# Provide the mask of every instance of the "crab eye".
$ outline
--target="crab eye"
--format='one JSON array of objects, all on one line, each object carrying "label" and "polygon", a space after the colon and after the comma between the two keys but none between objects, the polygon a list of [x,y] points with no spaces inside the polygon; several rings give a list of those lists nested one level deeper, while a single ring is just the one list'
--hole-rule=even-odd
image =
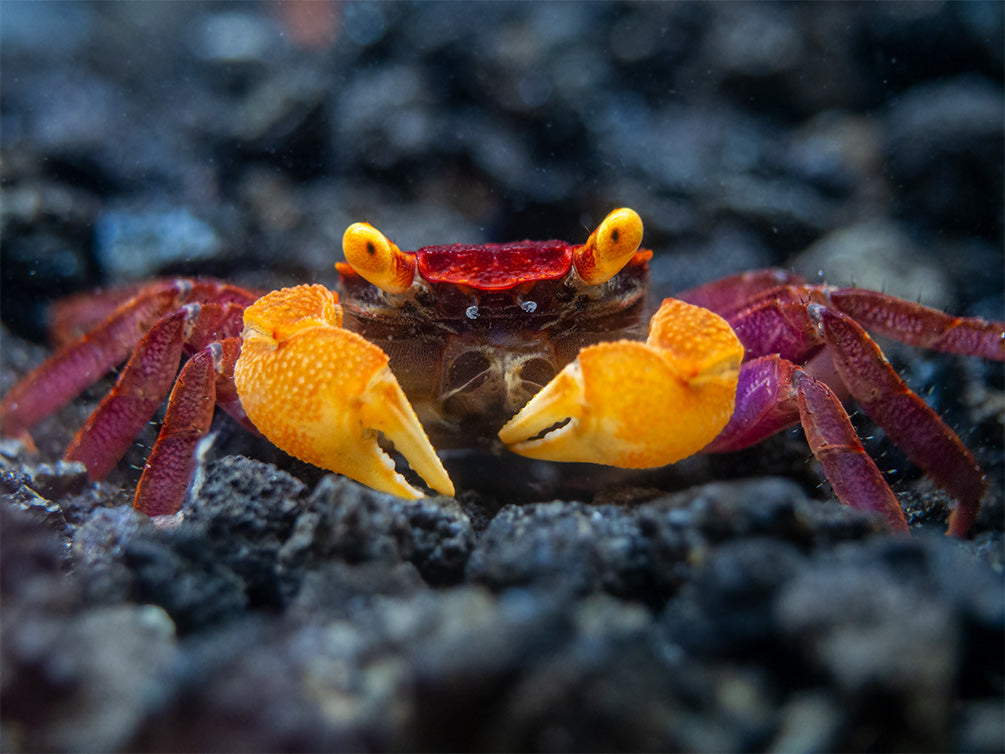
[{"label": "crab eye", "polygon": [[643,227],[641,219],[635,211],[627,208],[621,208],[610,213],[590,236],[584,245],[576,248],[573,253],[573,263],[577,273],[584,282],[591,285],[598,285],[607,281],[619,272],[628,262],[637,251],[642,239]]},{"label": "crab eye", "polygon": [[415,260],[413,255],[401,252],[398,247],[377,230],[367,223],[355,223],[346,230],[343,239],[343,250],[347,261],[355,271],[369,282],[388,293],[402,293],[411,286],[415,271]]}]

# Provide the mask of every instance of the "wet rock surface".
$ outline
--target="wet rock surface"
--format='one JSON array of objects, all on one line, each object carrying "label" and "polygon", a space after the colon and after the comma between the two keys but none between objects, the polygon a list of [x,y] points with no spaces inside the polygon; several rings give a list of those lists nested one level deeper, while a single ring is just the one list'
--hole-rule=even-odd
[{"label": "wet rock surface", "polygon": [[[666,471],[617,473],[456,456],[447,460],[460,496],[405,502],[293,462],[221,416],[181,515],[153,521],[128,506],[156,427],[148,428],[108,480],[96,484],[59,454],[111,383],[103,381],[31,432],[37,455],[15,439],[0,443],[0,742],[3,751],[550,750],[1002,750],[1005,746],[1005,590],[1002,366],[882,344],[892,363],[974,451],[990,486],[970,541],[942,537],[950,501],[860,412],[852,420],[904,505],[914,536],[890,537],[879,521],[834,502],[797,429],[740,454],[692,459]],[[0,235],[1,390],[45,357],[45,304],[72,291],[164,274],[211,274],[267,289],[300,281],[333,283],[343,229],[356,219],[374,222],[404,248],[442,242],[583,236],[612,206],[633,206],[645,220],[655,288],[661,295],[736,271],[774,264],[844,283],[868,284],[963,314],[1002,318],[1002,5],[384,4],[0,4]]]}]

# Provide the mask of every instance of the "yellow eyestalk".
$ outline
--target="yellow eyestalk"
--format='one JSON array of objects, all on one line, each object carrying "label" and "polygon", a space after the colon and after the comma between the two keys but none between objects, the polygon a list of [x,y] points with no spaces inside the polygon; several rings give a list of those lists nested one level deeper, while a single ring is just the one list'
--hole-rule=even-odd
[{"label": "yellow eyestalk", "polygon": [[577,247],[573,253],[573,265],[580,278],[587,284],[598,285],[605,282],[621,271],[637,251],[642,240],[643,228],[641,219],[635,211],[627,208],[621,208],[611,212],[590,236],[584,245]]},{"label": "yellow eyestalk", "polygon": [[416,265],[414,255],[404,253],[378,230],[366,223],[356,223],[348,227],[343,238],[343,251],[349,265],[360,275],[369,282],[386,292],[394,294],[402,293],[410,288],[414,277]]}]

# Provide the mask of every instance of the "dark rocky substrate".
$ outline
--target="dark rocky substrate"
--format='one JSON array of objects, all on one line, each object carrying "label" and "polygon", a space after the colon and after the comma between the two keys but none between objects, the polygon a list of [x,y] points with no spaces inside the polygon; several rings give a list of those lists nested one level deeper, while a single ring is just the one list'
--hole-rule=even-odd
[{"label": "dark rocky substrate", "polygon": [[226,457],[209,466],[183,521],[158,524],[124,506],[96,508],[74,525],[67,521],[82,495],[64,498],[63,512],[17,489],[2,510],[4,748],[36,750],[709,750],[994,749],[1001,740],[1003,621],[999,537],[960,544],[933,533],[907,538],[883,535],[880,523],[832,502],[810,501],[796,483],[779,478],[710,483],[631,506],[560,501],[505,506],[480,531],[468,502],[437,498],[410,504],[329,475],[313,488],[272,466],[241,457]]}]

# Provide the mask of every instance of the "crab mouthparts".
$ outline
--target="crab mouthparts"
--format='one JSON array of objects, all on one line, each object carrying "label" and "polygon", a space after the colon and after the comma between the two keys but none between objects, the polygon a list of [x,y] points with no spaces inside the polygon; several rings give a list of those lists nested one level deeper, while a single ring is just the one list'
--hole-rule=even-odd
[{"label": "crab mouthparts", "polygon": [[513,451],[521,454],[532,453],[544,447],[548,447],[561,440],[563,436],[575,429],[583,413],[584,403],[584,387],[582,373],[577,360],[568,365],[543,389],[534,396],[498,433],[499,438]]}]

